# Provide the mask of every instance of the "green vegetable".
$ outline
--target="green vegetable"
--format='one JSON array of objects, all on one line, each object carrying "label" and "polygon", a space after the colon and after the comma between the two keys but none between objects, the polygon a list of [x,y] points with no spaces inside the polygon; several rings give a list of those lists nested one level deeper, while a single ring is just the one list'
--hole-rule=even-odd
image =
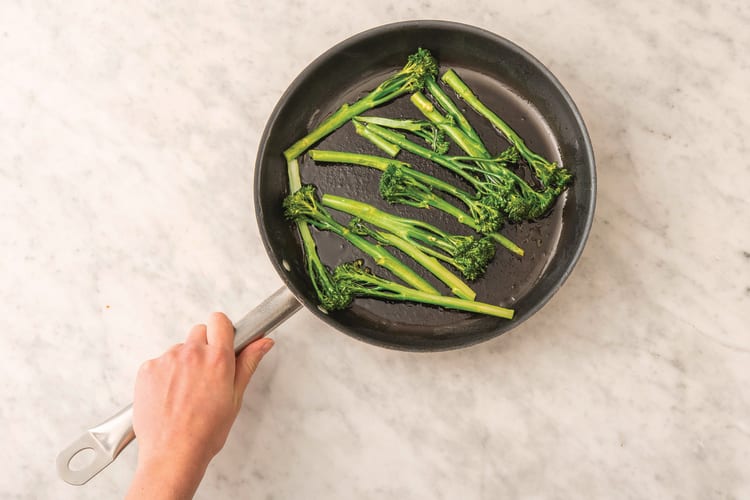
[{"label": "green vegetable", "polygon": [[506,319],[513,319],[514,310],[489,304],[452,297],[428,294],[421,291],[415,290],[374,275],[371,270],[363,266],[363,261],[356,261],[340,265],[334,270],[333,281],[337,289],[337,294],[350,297],[350,301],[355,297],[364,297],[375,298],[393,301],[408,301],[434,305],[446,308],[489,315]]},{"label": "green vegetable", "polygon": [[391,157],[395,157],[401,150],[398,146],[393,144],[374,133],[360,123],[356,117],[353,121],[356,133],[369,141]]},{"label": "green vegetable", "polygon": [[420,92],[416,92],[411,95],[411,101],[415,106],[425,117],[453,140],[467,155],[482,158],[488,158],[491,157],[482,143],[468,136],[458,125],[454,123],[454,119],[450,115],[447,117],[442,115],[426,97]]},{"label": "green vegetable", "polygon": [[461,210],[433,193],[429,186],[418,180],[409,168],[392,165],[381,175],[380,184],[380,192],[382,197],[390,203],[399,203],[422,208],[429,206],[436,208],[454,217],[458,222],[467,226],[480,233],[485,234],[507,249],[521,256],[525,255],[523,249],[495,230],[502,225],[503,219],[498,210],[490,205],[483,199],[474,199],[467,193],[456,188],[455,194],[459,194],[470,209],[471,215]]},{"label": "green vegetable", "polygon": [[462,272],[467,279],[474,280],[484,274],[489,263],[495,257],[495,244],[487,237],[479,239],[469,236],[449,234],[434,226],[422,221],[402,217],[386,212],[366,203],[330,194],[325,194],[320,198],[324,206],[347,213],[361,220],[385,230],[409,242],[424,253],[449,264]]},{"label": "green vegetable", "polygon": [[[513,310],[473,301],[476,293],[442,264],[450,264],[472,281],[484,273],[495,252],[494,240],[522,256],[524,251],[496,231],[507,220],[514,222],[535,219],[547,213],[559,195],[572,180],[571,174],[530,149],[516,132],[496,114],[485,106],[452,69],[441,78],[465,102],[488,120],[512,145],[496,157],[491,156],[477,133],[456,104],[436,80],[438,65],[428,50],[420,49],[408,58],[406,65],[357,102],[343,105],[312,131],[289,147],[283,154],[287,160],[290,194],[284,201],[285,216],[296,222],[302,241],[307,271],[323,308],[330,311],[347,307],[356,296],[399,301],[410,301],[511,319]],[[362,202],[330,194],[318,197],[314,186],[302,186],[297,158],[315,144],[351,120],[357,133],[393,158],[403,150],[436,163],[452,172],[472,187],[473,194],[451,184],[414,169],[407,163],[391,159],[353,153],[312,150],[309,155],[314,161],[348,163],[374,168],[382,172],[379,185],[381,195],[387,202],[441,210],[486,237],[453,235],[425,222],[394,215]],[[320,260],[309,225],[334,233],[345,239],[407,284],[401,284],[376,276],[359,261],[340,265],[331,272]],[[427,120],[366,117],[361,114],[406,94],[411,94],[411,101]],[[446,284],[457,297],[446,297],[387,250],[387,245],[399,249]],[[537,191],[516,172],[519,165],[529,167],[542,186]],[[334,219],[328,209],[338,210],[353,217],[346,226]],[[448,156],[449,139],[465,152],[465,156]],[[404,133],[419,137],[427,147],[408,139]],[[450,202],[453,197],[466,206],[466,212]]]},{"label": "green vegetable", "polygon": [[[468,193],[446,182],[412,168],[408,163],[376,156],[345,152],[318,150],[310,150],[308,153],[313,160],[320,162],[353,164],[373,168],[383,172],[380,181],[380,192],[383,198],[390,203],[398,203],[421,208],[431,207],[442,211],[454,217],[459,222],[481,233],[486,234],[514,253],[522,256],[524,251],[506,237],[494,231],[502,225],[503,219],[497,209],[484,203],[481,199],[476,199]],[[458,199],[469,208],[470,214],[463,211],[434,193],[435,189]]]},{"label": "green vegetable", "polygon": [[449,70],[441,76],[443,81],[448,85],[466,102],[476,111],[490,121],[493,126],[502,133],[505,137],[518,151],[534,171],[537,177],[545,188],[552,190],[556,197],[572,179],[572,174],[565,169],[557,166],[554,162],[550,162],[543,157],[531,151],[520,136],[505,122],[496,114],[481,102],[478,98],[453,70]]},{"label": "green vegetable", "polygon": [[288,169],[287,169],[290,192],[296,192],[301,186],[301,178],[300,176],[298,160],[295,158],[287,161]]},{"label": "green vegetable", "polygon": [[[297,221],[296,223],[302,242],[307,273],[317,294],[321,307],[327,310],[336,310],[346,307],[350,301],[350,297],[341,295],[336,287],[328,270],[320,260],[317,251],[317,247],[308,225],[302,221]],[[297,160],[293,159],[288,162],[288,167],[290,190],[294,192],[298,191],[301,185]]]},{"label": "green vegetable", "polygon": [[435,100],[439,106],[443,108],[446,112],[461,129],[467,135],[478,143],[483,145],[482,140],[455,103],[443,90],[433,77],[428,77],[425,82],[426,89]]},{"label": "green vegetable", "polygon": [[[445,191],[463,201],[470,209],[473,215],[472,217],[442,198],[434,194],[433,189],[420,178],[428,174],[416,175],[421,173],[407,166],[393,163],[388,166],[381,176],[379,184],[379,190],[383,199],[393,204],[402,204],[420,208],[434,207],[453,216],[462,223],[468,225],[479,232],[488,234],[502,224],[503,220],[497,210],[484,204],[481,200],[475,200],[470,194],[455,187]],[[439,184],[435,183],[436,190],[440,188]]]},{"label": "green vegetable", "polygon": [[377,230],[368,227],[362,220],[355,217],[349,222],[348,226],[351,231],[362,236],[369,236],[382,245],[389,246],[399,249],[446,284],[454,295],[467,300],[474,300],[476,296],[475,292],[459,278],[453,274],[441,264],[439,260],[432,256],[424,252],[418,247],[410,242],[390,232]]},{"label": "green vegetable", "polygon": [[325,120],[311,132],[297,141],[284,152],[284,156],[288,160],[296,158],[317,142],[337,129],[354,117],[359,115],[368,110],[391,101],[402,95],[423,89],[428,76],[434,78],[438,70],[438,64],[428,50],[419,48],[416,53],[409,56],[406,65],[399,71],[384,81],[366,96],[351,105],[345,104]]},{"label": "green vegetable", "polygon": [[307,273],[310,278],[320,303],[321,307],[329,311],[341,309],[347,306],[350,302],[350,298],[339,293],[338,289],[333,282],[329,271],[319,258],[316,245],[307,224],[298,222],[298,226],[302,239]]},{"label": "green vegetable", "polygon": [[[422,120],[400,119],[393,119],[380,117],[366,116],[354,117],[355,125],[359,129],[370,132],[368,128],[362,126],[361,123],[371,123],[389,128],[407,131],[423,139],[429,145],[432,150],[442,154],[448,151],[449,143],[445,139],[445,135],[440,128],[427,121]],[[369,132],[373,136],[383,140],[378,136]],[[398,146],[394,145],[392,146],[398,148]],[[397,156],[393,154],[390,156]]]},{"label": "green vegetable", "polygon": [[[350,230],[336,221],[319,201],[315,187],[310,185],[303,185],[292,194],[285,198],[283,204],[284,212],[286,217],[298,223],[299,228],[301,223],[306,223],[314,226],[321,230],[330,231],[342,237],[374,259],[376,264],[387,269],[413,287],[427,293],[440,294],[433,286],[381,246],[373,244]],[[309,269],[313,268],[315,273],[310,275],[317,290],[321,288],[326,293],[329,284],[321,276],[321,265],[314,261],[318,258],[313,244],[305,243],[306,236],[302,234]],[[321,297],[321,303],[329,300],[325,293]],[[333,303],[337,300],[334,293]]]},{"label": "green vegetable", "polygon": [[547,213],[555,201],[559,191],[550,189],[540,192],[536,191],[508,167],[518,161],[518,152],[513,146],[492,159],[468,158],[482,165],[480,166],[466,164],[462,161],[466,157],[451,157],[434,152],[411,141],[401,134],[374,124],[368,124],[368,128],[381,137],[405,150],[430,160],[448,169],[466,181],[476,190],[477,196],[490,206],[498,208],[513,222],[535,219]]}]

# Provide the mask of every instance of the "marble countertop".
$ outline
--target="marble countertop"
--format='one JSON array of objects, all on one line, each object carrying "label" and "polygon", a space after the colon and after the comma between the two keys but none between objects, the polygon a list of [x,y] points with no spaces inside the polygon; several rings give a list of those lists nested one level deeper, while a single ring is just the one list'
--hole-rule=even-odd
[{"label": "marble countertop", "polygon": [[259,241],[251,195],[254,157],[265,121],[288,83],[316,56],[333,44],[364,29],[395,20],[439,18],[474,24],[512,39],[535,55],[556,74],[577,103],[588,125],[597,158],[600,197],[589,243],[573,275],[545,308],[511,333],[473,348],[430,355],[382,350],[341,335],[302,310],[275,332],[276,346],[252,381],[242,412],[226,446],[210,467],[196,498],[312,499],[679,498],[747,499],[750,494],[750,131],[750,9],[745,1],[576,2],[350,2],[348,7],[316,1],[242,2],[52,2],[2,2],[0,9],[0,174],[2,275],[0,329],[2,333],[2,498],[119,498],[126,492],[138,450],[132,445],[104,472],[82,488],[58,480],[53,463],[57,452],[80,432],[130,401],[137,366],[181,339],[189,327],[217,308],[237,318],[281,285]]}]

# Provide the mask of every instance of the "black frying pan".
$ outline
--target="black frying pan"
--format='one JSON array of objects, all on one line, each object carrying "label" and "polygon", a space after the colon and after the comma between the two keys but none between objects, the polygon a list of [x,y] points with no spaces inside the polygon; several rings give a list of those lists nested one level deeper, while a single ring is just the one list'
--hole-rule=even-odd
[{"label": "black frying pan", "polygon": [[[356,338],[385,347],[422,351],[456,348],[487,340],[515,327],[542,307],[564,282],[580,256],[592,222],[595,200],[595,172],[592,148],[582,119],[566,91],[544,66],[519,47],[498,36],[470,26],[440,21],[413,21],[384,26],[359,34],[333,47],[305,69],[284,94],[272,114],[262,138],[256,165],[255,192],[256,212],[264,245],[285,286],[235,324],[235,350],[267,333],[301,307],[301,303],[328,324]],[[288,191],[286,164],[282,152],[345,102],[353,102],[401,66],[418,47],[430,49],[444,68],[453,67],[487,105],[511,125],[534,151],[558,162],[575,174],[575,181],[547,217],[539,221],[505,227],[502,232],[525,249],[525,257],[519,258],[501,248],[484,278],[473,284],[478,300],[514,308],[517,314],[512,321],[413,304],[385,302],[358,298],[349,309],[326,314],[317,308],[316,295],[305,272],[303,256],[295,225],[283,218],[281,204]],[[82,485],[113,461],[134,437],[132,425],[132,407],[128,406],[106,421],[86,431],[57,456],[58,473],[68,483]],[[377,191],[378,173],[358,166],[315,166],[305,155],[301,164],[302,181],[317,185],[321,191],[348,196],[386,208]],[[321,258],[329,266],[363,257],[332,234],[315,232]],[[355,134],[350,123],[323,140],[317,147],[381,154]],[[437,214],[404,207],[386,207],[398,214],[421,218],[457,234],[467,229]],[[469,110],[465,112],[492,154],[507,146],[479,116]],[[373,113],[388,116],[419,116],[405,97]],[[457,180],[435,166],[402,152],[399,159],[411,162],[420,169],[453,182]],[[72,460],[85,450],[94,451],[87,462],[71,467]],[[388,277],[388,273],[369,262],[377,274]]]},{"label": "black frying pan", "polygon": [[[440,21],[411,21],[383,26],[361,33],[331,48],[307,67],[290,86],[273,111],[262,138],[256,164],[255,199],[258,224],[268,254],[286,285],[310,311],[332,326],[356,338],[385,347],[421,351],[456,348],[487,340],[515,327],[541,308],[566,280],[581,253],[593,218],[595,199],[595,173],[593,153],[584,122],[566,90],[542,64],[518,46],[494,34],[466,25]],[[477,300],[515,308],[515,320],[507,320],[405,303],[387,303],[372,299],[357,299],[349,309],[326,314],[317,308],[317,298],[305,271],[303,256],[295,225],[283,219],[281,202],[288,193],[286,165],[282,152],[345,102],[354,102],[399,68],[418,47],[428,48],[439,61],[442,69],[454,68],[487,105],[507,121],[534,150],[564,166],[576,175],[574,183],[548,216],[540,221],[509,226],[500,231],[527,251],[522,259],[501,248],[484,278],[470,285],[477,291]],[[454,233],[466,233],[466,228],[434,211],[387,205],[379,197],[377,187],[379,173],[363,167],[316,165],[305,155],[301,160],[302,182],[315,184],[319,190],[358,199],[406,216],[425,219]],[[322,261],[330,266],[364,256],[331,233],[315,232]],[[384,155],[355,133],[349,123],[315,147]],[[508,146],[488,123],[469,108],[465,113],[493,153]],[[421,117],[406,97],[367,114]],[[458,182],[443,170],[403,151],[398,157],[434,175]],[[367,262],[379,276],[390,277],[386,271]]]}]

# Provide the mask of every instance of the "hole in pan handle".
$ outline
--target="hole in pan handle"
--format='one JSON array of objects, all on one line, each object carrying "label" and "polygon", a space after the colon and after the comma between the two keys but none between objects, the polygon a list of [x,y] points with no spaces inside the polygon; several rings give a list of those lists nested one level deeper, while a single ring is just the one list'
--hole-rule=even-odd
[{"label": "hole in pan handle", "polygon": [[[132,403],[100,424],[89,429],[57,455],[57,470],[60,478],[72,485],[83,485],[112,462],[135,437],[132,424]],[[238,352],[254,341],[264,336],[286,320],[300,308],[301,304],[286,287],[282,287],[235,323],[234,350]]]},{"label": "hole in pan handle", "polygon": [[[113,461],[120,453],[135,437],[132,425],[132,405],[128,405],[110,418],[96,426],[89,429],[57,455],[57,470],[60,478],[72,485],[83,485]],[[88,461],[76,460],[77,456],[84,454],[87,450],[93,450],[93,455],[87,451]]]}]

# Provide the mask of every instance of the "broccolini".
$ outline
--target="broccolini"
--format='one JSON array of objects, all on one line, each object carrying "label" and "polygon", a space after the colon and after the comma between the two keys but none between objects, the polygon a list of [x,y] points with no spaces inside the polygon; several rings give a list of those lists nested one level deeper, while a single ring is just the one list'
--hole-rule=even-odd
[{"label": "broccolini", "polygon": [[448,169],[470,184],[475,190],[478,197],[484,199],[491,205],[503,211],[510,221],[515,222],[539,218],[550,210],[559,192],[550,188],[541,192],[536,191],[507,166],[518,162],[518,151],[512,146],[493,159],[467,158],[482,165],[470,165],[462,161],[468,157],[452,157],[436,153],[411,141],[401,134],[374,124],[368,124],[368,128],[381,137],[405,150],[430,160]]},{"label": "broccolini", "polygon": [[[410,285],[427,293],[439,293],[434,287],[385,249],[366,240],[335,220],[320,202],[314,186],[304,185],[284,199],[283,205],[285,217],[298,223],[306,223],[314,226],[321,230],[330,231],[342,237],[371,257],[372,257],[376,264],[387,269]],[[314,246],[306,244],[305,249],[308,262],[308,268],[313,267],[316,273],[310,277],[318,280],[318,287],[325,290],[327,285],[321,277],[322,273],[319,266],[314,261],[318,258]]]},{"label": "broccolini", "polygon": [[423,89],[426,77],[430,76],[434,79],[438,71],[438,64],[428,50],[419,48],[416,53],[409,56],[406,65],[399,71],[387,79],[367,95],[353,104],[344,104],[312,131],[284,151],[284,155],[287,160],[296,158],[317,142],[348,122],[352,118],[368,110],[391,101],[402,95]]},{"label": "broccolini", "polygon": [[[495,232],[502,224],[504,219],[496,207],[490,205],[485,200],[479,199],[451,184],[414,169],[408,163],[376,156],[355,153],[321,150],[310,150],[309,155],[314,161],[328,163],[344,163],[370,167],[382,172],[379,188],[381,196],[390,203],[404,204],[418,208],[426,208],[431,207],[442,211],[452,216],[460,223],[489,236],[509,250],[522,256],[525,251],[500,233]],[[439,191],[457,198],[468,208],[470,213],[464,212],[433,192]]]},{"label": "broccolini", "polygon": [[393,301],[407,301],[433,305],[451,309],[483,314],[508,319],[513,319],[514,310],[480,302],[465,300],[460,298],[429,294],[421,291],[412,289],[374,275],[369,268],[364,267],[362,260],[337,266],[333,273],[333,282],[337,288],[336,294],[352,299],[354,297],[365,297],[376,298]]},{"label": "broccolini", "polygon": [[556,197],[572,181],[572,176],[568,170],[557,166],[554,162],[550,162],[540,155],[536,154],[526,145],[524,140],[502,119],[485,105],[480,100],[452,69],[443,73],[442,80],[449,86],[466,102],[480,114],[490,121],[493,126],[502,133],[505,137],[516,149],[533,170],[545,189],[551,190]]},{"label": "broccolini", "polygon": [[417,247],[424,253],[449,264],[461,271],[468,280],[475,280],[484,273],[489,263],[495,257],[495,246],[488,237],[478,239],[469,236],[450,234],[428,223],[391,214],[366,203],[330,194],[325,194],[320,198],[324,206],[347,213],[368,223],[390,232]]}]

